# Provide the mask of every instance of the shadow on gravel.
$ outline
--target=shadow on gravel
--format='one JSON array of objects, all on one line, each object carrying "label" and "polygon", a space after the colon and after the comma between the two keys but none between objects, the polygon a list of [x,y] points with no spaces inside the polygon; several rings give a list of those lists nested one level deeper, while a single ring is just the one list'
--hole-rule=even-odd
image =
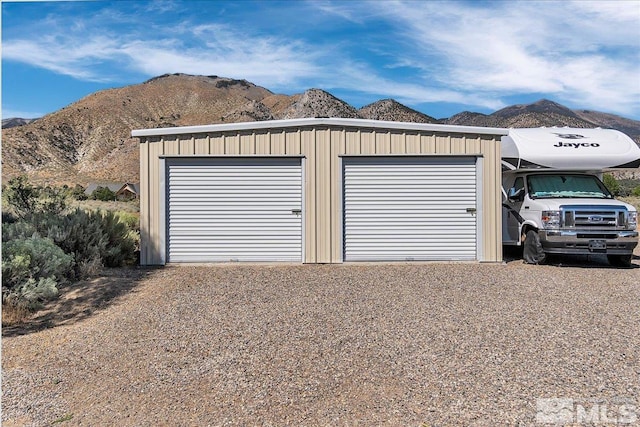
[{"label": "shadow on gravel", "polygon": [[123,268],[105,269],[101,276],[64,286],[60,288],[60,297],[56,300],[48,302],[43,309],[36,312],[23,322],[2,327],[2,337],[9,337],[28,334],[59,326],[72,324],[83,320],[104,309],[125,294],[132,291],[137,285],[142,280],[159,268],[150,267],[129,267]]},{"label": "shadow on gravel", "polygon": [[[547,265],[559,267],[597,268],[610,269],[640,269],[640,256],[634,254],[632,258],[632,265],[628,268],[611,266],[608,261],[606,255],[594,254],[589,255],[552,255],[548,260]],[[503,260],[507,263],[522,263],[522,249],[507,247],[503,251]]]},{"label": "shadow on gravel", "polygon": [[565,256],[555,255],[550,258],[547,265],[562,267],[597,268],[608,269],[624,269],[622,270],[636,269],[640,268],[636,261],[640,257],[634,256],[631,267],[620,267],[612,266],[608,261],[606,255],[595,255],[579,255]]}]

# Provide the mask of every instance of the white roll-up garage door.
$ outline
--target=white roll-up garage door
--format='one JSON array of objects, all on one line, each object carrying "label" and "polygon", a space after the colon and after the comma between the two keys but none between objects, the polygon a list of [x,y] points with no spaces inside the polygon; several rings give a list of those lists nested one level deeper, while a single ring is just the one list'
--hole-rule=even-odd
[{"label": "white roll-up garage door", "polygon": [[244,158],[180,159],[167,159],[166,165],[167,193],[167,257],[169,262],[261,261],[302,261],[302,167],[300,158]]},{"label": "white roll-up garage door", "polygon": [[344,261],[448,260],[475,260],[477,256],[477,190],[476,158],[466,157],[374,157],[352,158],[344,157],[343,162],[344,202]]}]

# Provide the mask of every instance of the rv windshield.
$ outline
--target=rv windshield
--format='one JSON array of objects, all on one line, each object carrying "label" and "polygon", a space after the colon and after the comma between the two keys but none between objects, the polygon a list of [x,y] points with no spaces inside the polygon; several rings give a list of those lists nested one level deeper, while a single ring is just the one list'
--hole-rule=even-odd
[{"label": "rv windshield", "polygon": [[527,181],[530,198],[605,198],[609,199],[614,197],[610,193],[598,178],[592,175],[564,174],[541,174],[537,175],[528,175]]}]

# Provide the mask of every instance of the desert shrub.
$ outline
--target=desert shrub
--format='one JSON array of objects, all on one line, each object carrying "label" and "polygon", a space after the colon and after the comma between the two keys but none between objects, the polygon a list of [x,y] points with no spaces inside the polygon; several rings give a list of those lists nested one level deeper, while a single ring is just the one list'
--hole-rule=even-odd
[{"label": "desert shrub", "polygon": [[137,217],[131,214],[83,210],[79,208],[69,212],[66,208],[64,193],[69,193],[69,188],[54,189],[49,187],[37,188],[30,185],[25,178],[17,178],[4,187],[3,200],[9,210],[3,212],[2,243],[2,304],[15,308],[21,313],[23,309],[31,310],[44,301],[57,295],[57,283],[69,279],[80,279],[97,274],[103,266],[116,267],[134,263],[139,239],[139,227]]},{"label": "desert shrub", "polygon": [[632,191],[632,195],[635,196],[639,196],[640,198],[640,186],[635,187]]},{"label": "desert shrub", "polygon": [[86,259],[79,262],[75,265],[74,270],[77,277],[82,278],[94,277],[100,274],[103,267],[103,263],[102,258],[95,258],[91,259]]},{"label": "desert shrub", "polygon": [[617,180],[620,187],[619,195],[624,197],[628,196],[633,195],[633,191],[636,187],[640,185],[640,179],[632,178],[622,178]]},{"label": "desert shrub", "polygon": [[63,212],[66,208],[66,197],[63,190],[50,187],[35,187],[29,183],[25,176],[20,176],[10,180],[7,185],[3,186],[3,190],[2,195],[12,214],[20,218],[24,218],[28,215],[45,212],[59,214]]},{"label": "desert shrub", "polygon": [[49,238],[66,253],[72,255],[74,260],[74,277],[79,278],[87,277],[83,271],[82,265],[87,263],[102,262],[102,258],[107,248],[108,239],[101,227],[101,218],[98,213],[86,212],[79,208],[65,215],[37,214],[28,218],[42,236]]},{"label": "desert shrub", "polygon": [[108,201],[112,201],[116,199],[116,197],[115,192],[106,187],[99,186],[92,192],[91,197],[94,200]]},{"label": "desert shrub", "polygon": [[57,295],[57,284],[67,278],[73,263],[73,258],[57,246],[49,239],[36,236],[24,239],[17,239],[2,243],[2,287],[3,303],[8,303],[13,305],[26,304],[29,308],[33,308],[38,304]]},{"label": "desert shrub", "polygon": [[139,221],[139,216],[133,213],[125,211],[117,211],[116,214],[119,220],[125,224],[130,231],[139,232],[140,228]]},{"label": "desert shrub", "polygon": [[71,190],[71,195],[74,199],[84,201],[82,200],[87,200],[88,198],[87,194],[85,192],[85,188],[79,184],[75,184],[77,185]]},{"label": "desert shrub", "polygon": [[136,240],[136,233],[130,230],[125,222],[121,221],[117,215],[112,212],[86,211],[79,208],[62,216],[58,215],[42,214],[32,215],[29,219],[41,236],[48,237],[66,253],[73,255],[75,277],[82,278],[90,276],[98,272],[98,266],[116,267],[131,263],[135,260]]},{"label": "desert shrub", "polygon": [[37,230],[32,223],[22,220],[21,221],[5,223],[2,224],[2,242],[7,242],[13,240],[20,239],[24,239],[35,236],[40,236]]},{"label": "desert shrub", "polygon": [[36,211],[37,201],[39,193],[37,189],[28,183],[26,176],[20,176],[10,180],[7,185],[4,185],[2,194],[3,198],[15,215],[21,217]]},{"label": "desert shrub", "polygon": [[2,224],[8,224],[16,222],[18,219],[15,215],[10,212],[3,210],[2,213]]},{"label": "desert shrub", "polygon": [[101,228],[107,239],[107,246],[103,257],[104,265],[108,267],[116,267],[121,266],[127,263],[131,263],[135,258],[136,243],[132,232],[125,222],[122,221],[118,215],[110,211],[105,212],[99,212],[95,213],[101,218]]},{"label": "desert shrub", "polygon": [[31,311],[41,307],[43,302],[55,298],[58,294],[57,282],[51,277],[46,278],[30,279],[18,286],[8,291],[3,298],[3,303],[12,307]]},{"label": "desert shrub", "polygon": [[72,257],[67,254],[50,239],[35,236],[30,238],[13,240],[2,244],[2,271],[3,275],[2,280],[3,286],[13,287],[29,278],[54,277],[61,279],[65,279],[73,261]]},{"label": "desert shrub", "polygon": [[38,209],[39,212],[46,212],[54,214],[60,214],[66,210],[67,206],[67,196],[62,189],[48,186],[39,189],[39,196],[38,200],[39,204]]},{"label": "desert shrub", "polygon": [[129,231],[129,235],[130,239],[134,242],[135,252],[137,254],[139,254],[140,248],[140,224],[139,215],[130,212],[122,211],[117,211],[116,214],[121,222],[125,223]]}]

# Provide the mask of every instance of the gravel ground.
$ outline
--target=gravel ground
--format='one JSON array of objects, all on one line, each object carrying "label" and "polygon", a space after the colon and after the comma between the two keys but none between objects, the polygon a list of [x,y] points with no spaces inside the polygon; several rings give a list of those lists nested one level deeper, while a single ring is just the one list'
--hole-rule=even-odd
[{"label": "gravel ground", "polygon": [[233,265],[172,267],[124,272],[114,279],[124,289],[104,299],[85,299],[91,307],[52,317],[33,330],[5,328],[2,346],[2,425],[123,425],[293,425],[536,426],[537,398],[593,399],[610,404],[623,397],[636,403],[640,392],[640,259],[634,259],[634,269],[610,269],[599,259],[562,260],[551,266],[530,266],[514,260],[504,264],[442,263],[320,265]]}]

